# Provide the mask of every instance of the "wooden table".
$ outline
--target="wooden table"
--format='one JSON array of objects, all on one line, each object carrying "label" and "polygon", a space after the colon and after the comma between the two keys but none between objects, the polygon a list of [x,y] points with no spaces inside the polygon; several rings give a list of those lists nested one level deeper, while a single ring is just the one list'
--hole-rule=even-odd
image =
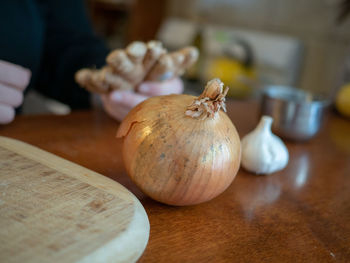
[{"label": "wooden table", "polygon": [[[300,143],[286,142],[291,156],[287,168],[280,172],[267,176],[258,176],[250,174],[241,169],[233,183],[225,192],[212,201],[199,205],[187,207],[173,207],[161,204],[143,195],[125,174],[121,154],[121,142],[114,137],[119,124],[101,112],[93,111],[71,113],[67,116],[19,116],[14,123],[0,128],[0,135],[16,138],[34,145],[112,178],[127,187],[140,199],[148,214],[151,227],[150,240],[140,262],[336,262],[350,262],[350,120],[342,118],[332,112],[318,136],[308,142]],[[242,137],[251,130],[257,123],[257,104],[228,101],[229,114]]]}]

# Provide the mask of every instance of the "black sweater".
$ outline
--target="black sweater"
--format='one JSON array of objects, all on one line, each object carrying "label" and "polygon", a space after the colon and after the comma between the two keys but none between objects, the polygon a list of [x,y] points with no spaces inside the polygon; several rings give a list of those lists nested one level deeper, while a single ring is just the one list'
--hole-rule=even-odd
[{"label": "black sweater", "polygon": [[33,87],[42,93],[65,103],[74,108],[85,108],[89,106],[89,94],[74,83],[74,72],[83,67],[99,67],[103,65],[108,51],[103,42],[94,35],[86,15],[82,0],[2,0],[0,6],[0,59],[29,68],[32,72],[32,77],[29,88]]}]

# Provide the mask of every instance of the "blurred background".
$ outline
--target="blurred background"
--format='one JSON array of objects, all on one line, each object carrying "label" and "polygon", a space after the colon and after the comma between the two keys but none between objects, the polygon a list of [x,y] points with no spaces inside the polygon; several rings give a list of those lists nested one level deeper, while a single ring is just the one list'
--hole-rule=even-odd
[{"label": "blurred background", "polygon": [[234,90],[231,95],[238,98],[243,98],[249,95],[250,86],[269,84],[278,84],[291,85],[314,92],[330,94],[342,83],[346,69],[346,63],[350,55],[350,19],[341,19],[341,13],[349,6],[341,5],[342,0],[178,0],[89,0],[87,5],[96,32],[104,38],[112,49],[125,46],[129,41],[160,39],[169,50],[177,49],[187,45],[195,45],[202,51],[199,62],[186,77],[192,81],[206,81],[213,76],[218,76]]},{"label": "blurred background", "polygon": [[224,83],[231,87],[229,96],[238,99],[248,99],[254,96],[254,91],[268,84],[276,84],[287,85],[333,97],[346,78],[350,79],[350,18],[346,19],[343,14],[350,9],[349,1],[338,0],[174,0],[86,0],[86,6],[95,30],[107,43],[110,49],[122,48],[133,40],[145,40],[160,39],[168,50],[175,50],[187,45],[196,45],[201,53],[198,63],[184,76],[187,93],[198,93],[202,88],[204,83],[213,77],[220,77]]}]

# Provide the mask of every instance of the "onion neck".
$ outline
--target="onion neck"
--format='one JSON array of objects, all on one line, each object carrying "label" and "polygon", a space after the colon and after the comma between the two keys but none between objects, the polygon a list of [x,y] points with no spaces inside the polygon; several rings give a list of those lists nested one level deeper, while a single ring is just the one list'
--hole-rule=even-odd
[{"label": "onion neck", "polygon": [[202,119],[210,118],[213,119],[217,116],[218,113],[221,108],[226,112],[225,97],[228,91],[228,87],[224,88],[224,84],[221,80],[216,78],[209,81],[206,85],[204,90],[202,94],[192,102],[192,104],[187,107],[185,114],[193,118]]}]

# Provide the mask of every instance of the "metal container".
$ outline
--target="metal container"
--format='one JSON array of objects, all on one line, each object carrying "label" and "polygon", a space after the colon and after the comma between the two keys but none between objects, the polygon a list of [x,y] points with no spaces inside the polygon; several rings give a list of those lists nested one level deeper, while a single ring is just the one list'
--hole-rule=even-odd
[{"label": "metal container", "polygon": [[263,90],[261,105],[261,115],[267,115],[273,117],[274,121],[272,127],[273,131],[278,135],[286,139],[299,140],[307,140],[313,137],[320,129],[326,110],[329,105],[329,101],[322,98],[322,97],[313,95],[310,93],[295,88],[284,86],[268,86]]}]

